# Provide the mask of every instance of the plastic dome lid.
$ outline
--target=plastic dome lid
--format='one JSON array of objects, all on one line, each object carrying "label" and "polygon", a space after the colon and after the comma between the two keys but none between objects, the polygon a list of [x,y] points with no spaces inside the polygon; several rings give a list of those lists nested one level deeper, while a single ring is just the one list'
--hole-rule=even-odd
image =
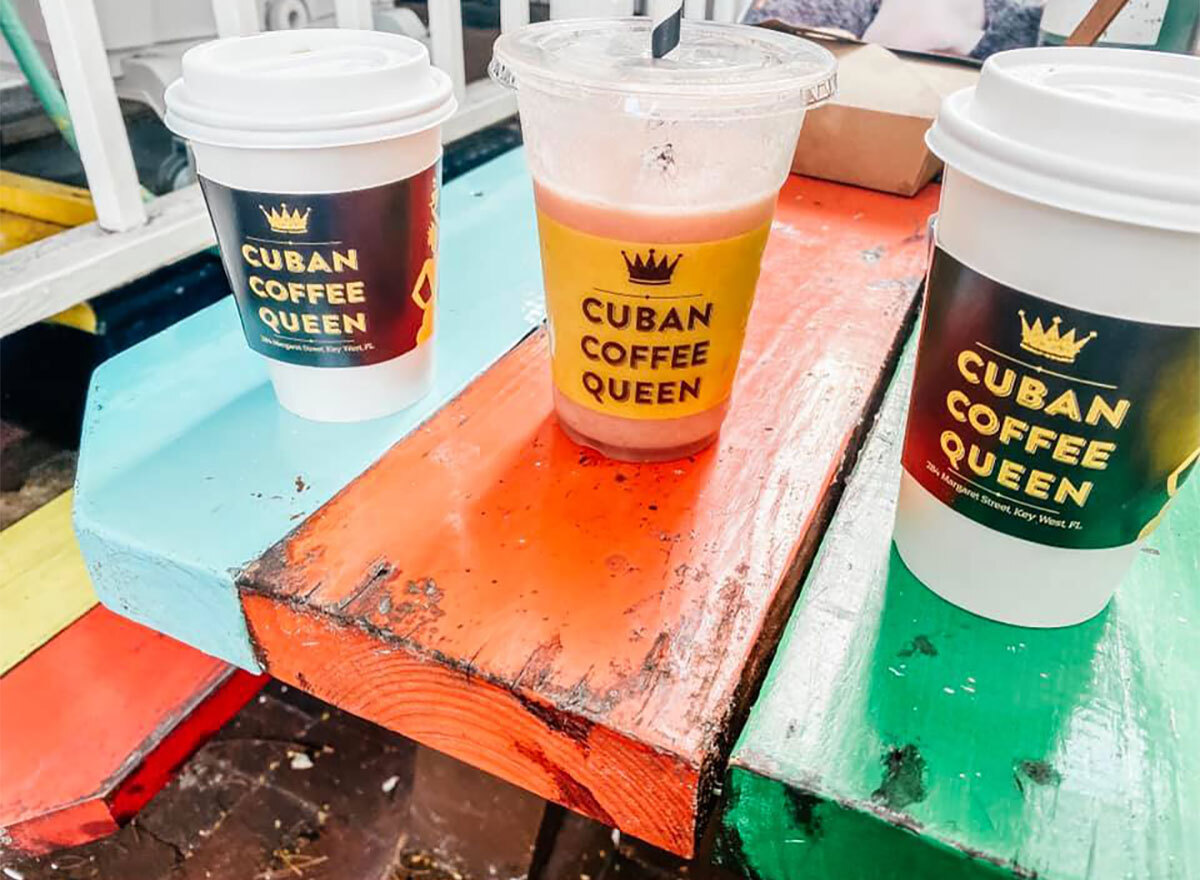
[{"label": "plastic dome lid", "polygon": [[930,148],[950,166],[990,186],[1030,200],[1081,213],[1154,227],[1200,233],[1200,58],[1145,51],[1080,47],[1023,49],[995,54],[985,63],[978,85],[947,97],[926,139]]},{"label": "plastic dome lid", "polygon": [[798,109],[828,99],[835,92],[837,63],[829,51],[811,41],[768,29],[740,25],[683,20],[680,44],[664,58],[653,59],[650,52],[652,20],[645,18],[549,21],[525,27],[497,39],[490,71],[496,81],[517,89],[527,86],[570,96],[609,95],[653,96],[665,100],[711,102],[722,107]]},{"label": "plastic dome lid", "polygon": [[180,136],[210,144],[255,147],[308,147],[364,143],[419,132],[440,124],[457,108],[448,75],[431,66],[428,51],[420,42],[400,35],[352,29],[303,29],[216,40],[191,48],[182,58],[182,77],[166,90],[166,125]]}]

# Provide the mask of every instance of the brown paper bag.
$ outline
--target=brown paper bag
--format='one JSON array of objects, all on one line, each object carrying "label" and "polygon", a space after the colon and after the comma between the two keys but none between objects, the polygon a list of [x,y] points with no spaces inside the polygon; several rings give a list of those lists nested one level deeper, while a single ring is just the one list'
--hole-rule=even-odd
[{"label": "brown paper bag", "polygon": [[977,82],[978,66],[963,59],[895,52],[830,32],[796,28],[773,21],[770,27],[821,40],[838,59],[838,93],[830,102],[810,112],[804,122],[792,167],[793,172],[905,195],[913,195],[941,169],[941,162],[926,148],[924,139],[944,96]]}]

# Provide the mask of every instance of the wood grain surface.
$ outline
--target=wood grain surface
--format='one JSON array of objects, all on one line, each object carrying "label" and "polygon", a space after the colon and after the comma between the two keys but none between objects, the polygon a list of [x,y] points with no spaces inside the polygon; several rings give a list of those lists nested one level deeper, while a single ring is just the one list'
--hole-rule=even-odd
[{"label": "wood grain surface", "polygon": [[164,785],[175,768],[240,708],[259,688],[266,678],[246,673],[96,606],[0,678],[0,847],[30,854],[94,840],[114,831]]},{"label": "wood grain surface", "polygon": [[935,189],[910,200],[794,177],[781,194],[730,416],[718,445],[687,461],[640,466],[607,461],[568,440],[552,415],[546,337],[539,332],[517,348],[244,573],[239,582],[253,643],[266,670],[323,698],[666,849],[689,854],[712,795],[731,727],[752,690],[835,495],[838,475],[889,371],[925,264],[925,221],[937,202]]},{"label": "wood grain surface", "polygon": [[755,880],[909,880],[913,878],[1092,880],[1195,877],[1200,869],[1200,714],[1197,633],[1200,615],[1200,479],[1188,482],[1104,613],[1069,629],[1031,630],[992,622],[960,610],[932,594],[906,570],[890,543],[900,475],[900,454],[912,359],[899,372],[808,577],[761,692],[731,758],[720,850],[723,862]]}]

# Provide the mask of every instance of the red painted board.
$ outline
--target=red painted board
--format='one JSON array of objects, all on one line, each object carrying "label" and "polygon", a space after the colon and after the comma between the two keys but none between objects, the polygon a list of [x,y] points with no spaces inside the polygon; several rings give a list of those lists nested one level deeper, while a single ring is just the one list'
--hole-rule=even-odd
[{"label": "red painted board", "polygon": [[691,854],[728,746],[836,496],[838,475],[859,438],[894,359],[926,261],[926,219],[937,205],[934,188],[911,200],[794,177],[781,195],[729,419],[717,446],[688,461],[642,466],[609,462],[569,441],[553,419],[545,334],[526,339],[460,396],[243,573],[239,581],[253,642],[270,672],[333,703],[669,850]]},{"label": "red painted board", "polygon": [[261,687],[267,677],[252,675],[96,606],[0,679],[0,848],[35,854],[88,842],[116,830],[166,783],[175,769]]}]

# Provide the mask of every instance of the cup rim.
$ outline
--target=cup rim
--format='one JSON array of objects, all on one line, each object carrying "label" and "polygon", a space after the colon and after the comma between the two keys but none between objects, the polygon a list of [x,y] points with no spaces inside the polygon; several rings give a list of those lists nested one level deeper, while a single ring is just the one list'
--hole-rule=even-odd
[{"label": "cup rim", "polygon": [[592,68],[581,62],[566,70],[550,70],[545,42],[556,37],[568,44],[618,28],[644,33],[647,48],[652,20],[644,17],[606,19],[555,20],[531,24],[501,36],[495,42],[489,72],[494,81],[519,91],[523,86],[567,95],[652,96],[660,102],[724,104],[732,111],[776,104],[783,113],[827,101],[836,91],[836,58],[825,47],[806,39],[771,29],[731,23],[683,20],[681,45],[691,38],[762,47],[761,51],[776,50],[787,61],[739,72],[737,68],[700,67],[686,68],[645,64],[649,57],[629,56],[639,64],[624,68],[627,76],[615,79],[612,68]]}]

